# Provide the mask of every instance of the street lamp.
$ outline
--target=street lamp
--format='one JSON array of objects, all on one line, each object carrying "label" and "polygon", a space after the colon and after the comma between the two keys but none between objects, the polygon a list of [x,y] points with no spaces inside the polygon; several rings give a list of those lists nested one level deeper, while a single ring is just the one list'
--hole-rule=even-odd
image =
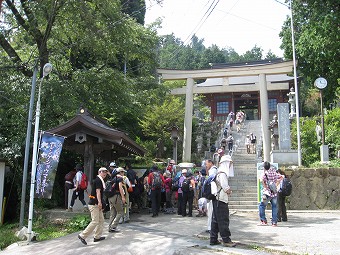
[{"label": "street lamp", "polygon": [[296,116],[297,130],[297,134],[298,154],[298,166],[300,166],[302,165],[301,154],[301,149],[300,130],[300,122],[299,117],[300,119],[299,101],[299,97],[297,81],[296,61],[295,48],[294,34],[293,17],[292,0],[289,3],[291,26],[292,47],[293,55],[294,76],[294,82],[296,106]]},{"label": "street lamp", "polygon": [[28,241],[30,242],[32,239],[32,231],[33,209],[34,199],[35,185],[35,181],[37,164],[38,142],[39,125],[40,117],[40,104],[41,88],[43,80],[52,70],[52,66],[50,63],[46,63],[43,68],[43,75],[39,84],[38,97],[36,109],[35,124],[34,136],[32,160],[31,178],[30,197],[29,207],[28,228]]},{"label": "street lamp", "polygon": [[294,34],[293,17],[293,13],[292,4],[293,0],[290,0],[288,5],[277,0],[274,0],[277,2],[289,8],[290,10],[290,16],[292,44],[293,59],[294,83],[295,92],[296,108],[296,114],[297,130],[297,134],[298,154],[298,166],[302,166],[301,153],[301,149],[300,130],[300,119],[299,121],[300,116],[299,103],[299,98],[297,80],[296,62],[295,49]]},{"label": "street lamp", "polygon": [[173,158],[175,162],[175,164],[179,163],[177,161],[177,142],[179,137],[178,136],[178,130],[179,130],[177,126],[173,126],[171,130],[171,138],[173,141]]},{"label": "street lamp", "polygon": [[23,225],[24,219],[25,204],[26,190],[26,186],[28,167],[29,156],[30,142],[31,133],[32,119],[34,103],[35,90],[36,86],[36,79],[38,71],[38,61],[36,61],[34,67],[32,82],[32,85],[30,99],[29,110],[27,128],[26,138],[25,149],[24,164],[23,175],[22,186],[21,203],[20,216],[19,225],[20,229]]}]

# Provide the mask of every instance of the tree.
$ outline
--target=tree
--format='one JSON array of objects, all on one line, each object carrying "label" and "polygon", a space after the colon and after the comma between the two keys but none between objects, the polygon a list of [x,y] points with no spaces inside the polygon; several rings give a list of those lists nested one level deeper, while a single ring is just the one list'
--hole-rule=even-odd
[{"label": "tree", "polygon": [[[315,79],[321,76],[327,79],[328,85],[324,91],[325,101],[325,106],[337,99],[335,91],[339,91],[339,84],[338,80],[340,71],[340,64],[338,60],[340,55],[340,49],[339,45],[340,37],[340,25],[339,27],[340,11],[339,2],[336,0],[295,0],[293,4],[294,34],[295,40],[296,56],[298,63],[298,67],[299,77],[303,77],[301,84],[303,92],[309,91],[313,86]],[[282,42],[281,48],[284,49],[284,56],[288,59],[292,59],[292,47],[290,27],[290,20],[287,18],[280,35]],[[301,93],[300,92],[302,101],[306,93]]]},{"label": "tree", "polygon": [[157,99],[155,98],[154,102],[146,107],[146,113],[143,119],[140,119],[140,125],[142,126],[143,130],[146,140],[161,141],[161,144],[170,146],[171,128],[175,125],[180,128],[180,134],[182,129],[181,125],[184,121],[184,99],[181,97],[177,97],[169,95],[162,98]]},{"label": "tree", "polygon": [[40,127],[45,130],[61,124],[75,114],[78,108],[82,105],[95,114],[105,119],[112,125],[128,132],[132,138],[143,135],[141,128],[134,124],[143,116],[143,105],[149,104],[148,92],[156,88],[157,82],[154,76],[156,63],[156,47],[158,43],[158,38],[153,28],[146,28],[136,21],[135,15],[144,15],[143,0],[129,1],[129,6],[122,7],[119,0],[70,1],[58,0],[46,0],[43,5],[38,1],[6,1],[2,6],[3,21],[0,26],[0,96],[6,98],[0,101],[1,106],[0,115],[1,122],[0,127],[1,151],[5,153],[8,160],[19,159],[17,165],[22,165],[20,161],[25,139],[29,98],[31,89],[33,67],[37,61],[40,68],[48,61],[53,64],[53,71],[43,83],[41,101],[41,120]]},{"label": "tree", "polygon": [[241,56],[242,61],[248,61],[261,60],[263,55],[263,49],[261,48],[256,45],[250,50],[246,51],[246,53]]}]

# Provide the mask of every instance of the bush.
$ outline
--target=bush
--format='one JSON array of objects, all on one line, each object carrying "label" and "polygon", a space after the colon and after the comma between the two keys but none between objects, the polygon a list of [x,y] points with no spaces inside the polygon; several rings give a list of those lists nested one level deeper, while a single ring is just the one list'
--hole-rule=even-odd
[{"label": "bush", "polygon": [[[314,166],[319,164],[320,160],[320,148],[321,142],[318,142],[315,130],[317,121],[321,122],[320,121],[320,117],[301,117],[300,120],[300,135],[301,143],[302,165],[306,167]],[[324,117],[325,135],[325,144],[329,145],[329,151],[330,167],[335,167],[339,166],[339,161],[336,157],[337,155],[337,151],[340,150],[340,108],[335,108],[335,109],[328,111]],[[296,120],[294,120],[291,125],[292,135],[291,133],[292,145],[292,149],[297,149],[297,139]]]},{"label": "bush", "polygon": [[16,242],[19,241],[21,240],[15,236],[16,231],[18,230],[17,228],[17,224],[5,224],[0,226],[0,250],[2,250],[11,244]]},{"label": "bush", "polygon": [[[39,241],[48,240],[64,236],[71,233],[77,232],[86,228],[86,227],[90,222],[91,220],[89,215],[79,215],[72,218],[71,220],[69,219],[56,220],[50,221],[42,216],[39,216],[32,226],[32,230],[37,234],[37,240]],[[17,242],[21,240],[15,236],[15,232],[18,231],[17,224],[6,224],[1,226],[0,227],[0,250],[2,250],[11,244]]]}]

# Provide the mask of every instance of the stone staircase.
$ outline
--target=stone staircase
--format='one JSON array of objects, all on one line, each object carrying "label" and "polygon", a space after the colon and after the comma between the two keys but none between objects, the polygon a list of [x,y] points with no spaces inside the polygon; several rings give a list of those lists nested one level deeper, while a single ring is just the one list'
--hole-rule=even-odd
[{"label": "stone staircase", "polygon": [[231,187],[233,192],[229,198],[229,208],[232,210],[258,210],[257,193],[257,176],[256,165],[257,161],[256,154],[247,154],[245,144],[246,135],[252,132],[256,135],[258,141],[262,140],[261,137],[261,122],[258,120],[246,120],[240,132],[232,131],[235,143],[234,151],[232,157],[234,164],[234,170],[235,176],[230,178],[229,179],[229,184]]}]

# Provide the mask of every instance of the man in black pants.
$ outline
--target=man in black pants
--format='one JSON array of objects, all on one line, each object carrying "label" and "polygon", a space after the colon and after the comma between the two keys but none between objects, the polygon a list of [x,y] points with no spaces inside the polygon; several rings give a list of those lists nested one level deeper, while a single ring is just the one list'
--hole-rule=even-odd
[{"label": "man in black pants", "polygon": [[[279,190],[278,195],[278,215],[277,213],[278,218],[278,222],[284,221],[285,223],[287,220],[287,214],[285,202],[286,198],[286,196],[284,196]],[[278,169],[278,172],[286,178],[286,176],[285,172],[280,169]],[[281,180],[280,187],[282,184],[283,180]]]},{"label": "man in black pants", "polygon": [[160,173],[157,166],[153,166],[149,175],[148,176],[148,182],[149,186],[151,189],[151,196],[152,214],[153,212],[152,217],[157,217],[160,209],[161,195],[161,189],[164,185],[164,178],[162,174],[160,174]]},{"label": "man in black pants", "polygon": [[[217,194],[217,199],[213,201],[213,214],[211,226],[210,237],[210,245],[214,245],[221,244],[227,247],[234,247],[236,244],[232,242],[230,238],[231,234],[229,227],[229,217],[228,198],[228,194],[231,194],[231,190],[228,184],[228,177],[226,171],[219,171],[216,176]],[[218,233],[220,233],[223,242],[218,241]]]}]

